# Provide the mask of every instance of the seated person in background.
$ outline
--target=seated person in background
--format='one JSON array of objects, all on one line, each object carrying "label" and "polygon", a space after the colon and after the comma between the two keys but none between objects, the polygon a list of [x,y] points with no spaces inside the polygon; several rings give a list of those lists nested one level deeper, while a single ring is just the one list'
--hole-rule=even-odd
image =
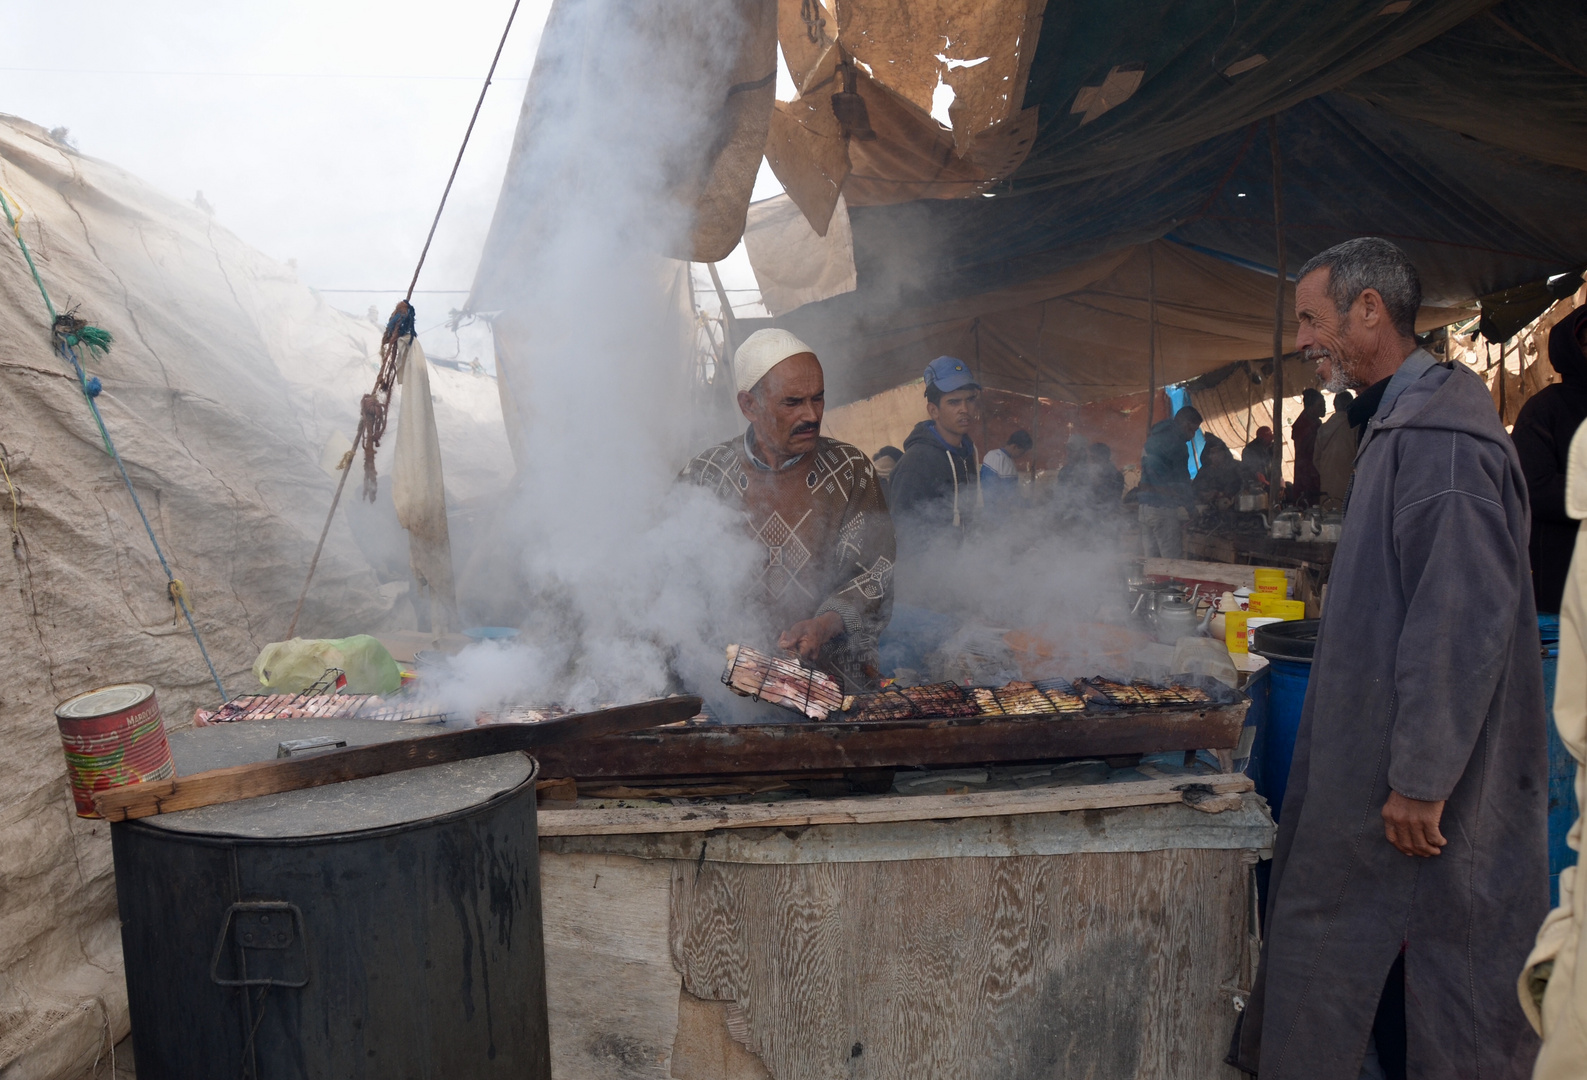
[{"label": "seated person in background", "polygon": [[873,467],[884,495],[891,499],[890,484],[890,478],[893,470],[903,455],[903,451],[891,445],[885,445],[873,457]]},{"label": "seated person in background", "polygon": [[1268,478],[1273,450],[1274,434],[1271,427],[1261,426],[1243,449],[1239,464],[1242,480],[1248,486],[1266,489],[1268,485]]},{"label": "seated person in background", "polygon": [[924,374],[927,420],[919,422],[905,441],[905,453],[890,477],[890,500],[901,552],[920,553],[939,540],[961,541],[973,522],[979,502],[979,464],[969,431],[978,414],[980,388],[962,360],[942,355],[929,364]]},{"label": "seated person in background", "polygon": [[1006,512],[1013,507],[1018,498],[1018,463],[1032,450],[1033,440],[1026,430],[1017,430],[1008,437],[1003,447],[990,451],[983,460],[980,472],[980,478],[985,510],[997,512]]},{"label": "seated person in background", "polygon": [[1123,474],[1113,463],[1110,447],[1106,443],[1096,442],[1089,448],[1091,505],[1099,512],[1110,514],[1117,512],[1124,492],[1125,482]]},{"label": "seated person in background", "polygon": [[1228,509],[1234,505],[1241,491],[1242,483],[1239,467],[1226,443],[1216,435],[1205,435],[1201,466],[1191,484],[1197,504],[1216,510]]}]

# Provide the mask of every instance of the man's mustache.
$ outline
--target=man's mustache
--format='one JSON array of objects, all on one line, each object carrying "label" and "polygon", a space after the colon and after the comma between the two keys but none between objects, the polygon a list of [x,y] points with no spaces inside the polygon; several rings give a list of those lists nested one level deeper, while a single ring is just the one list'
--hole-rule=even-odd
[{"label": "man's mustache", "polygon": [[820,428],[819,423],[805,422],[796,425],[791,431],[789,435],[794,436],[810,433],[818,433]]},{"label": "man's mustache", "polygon": [[1306,360],[1315,363],[1325,359],[1333,360],[1333,355],[1330,349],[1322,347],[1311,347],[1304,350],[1304,356]]}]

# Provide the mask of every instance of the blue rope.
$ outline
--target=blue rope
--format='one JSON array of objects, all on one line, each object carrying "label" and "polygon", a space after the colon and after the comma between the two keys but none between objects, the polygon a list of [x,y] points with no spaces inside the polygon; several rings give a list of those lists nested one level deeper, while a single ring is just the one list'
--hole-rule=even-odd
[{"label": "blue rope", "polygon": [[[78,334],[71,333],[56,336],[59,352],[71,363],[82,392],[96,423],[106,452],[112,456],[145,529],[168,581],[167,593],[184,615],[223,703],[230,699],[210,657],[186,601],[184,592],[171,569],[133,486],[123,461],[109,434],[95,400],[102,389],[99,378],[86,376],[76,351]],[[6,221],[12,228],[52,317],[56,318],[56,313],[6,200],[0,195],[0,210],[4,211]]]}]

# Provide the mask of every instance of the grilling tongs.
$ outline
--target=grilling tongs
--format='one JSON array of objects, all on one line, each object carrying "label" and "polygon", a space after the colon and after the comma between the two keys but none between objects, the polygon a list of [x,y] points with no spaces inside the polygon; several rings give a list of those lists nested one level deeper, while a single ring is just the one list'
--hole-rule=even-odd
[{"label": "grilling tongs", "polygon": [[700,712],[701,698],[693,696],[672,697],[528,723],[494,724],[424,737],[363,745],[305,758],[287,758],[217,769],[166,780],[144,782],[106,789],[94,796],[95,807],[105,820],[121,821],[469,759],[516,751],[531,751],[539,746],[653,728],[687,720]]}]

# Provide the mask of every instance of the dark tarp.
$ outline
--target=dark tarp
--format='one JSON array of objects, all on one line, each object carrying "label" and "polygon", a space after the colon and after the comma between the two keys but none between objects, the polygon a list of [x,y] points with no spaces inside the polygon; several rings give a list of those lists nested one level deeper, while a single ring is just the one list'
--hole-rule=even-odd
[{"label": "dark tarp", "polygon": [[[1014,179],[1015,192],[1055,186],[1140,165],[1200,144],[1330,90],[1429,41],[1488,7],[1492,0],[1422,0],[1405,6],[1384,0],[1309,0],[1241,5],[1224,0],[1117,0],[1104,4],[1048,0],[1024,104],[1041,108],[1037,139]],[[1089,123],[1071,109],[1084,87],[1102,84],[1113,68],[1138,65],[1145,69],[1139,88],[1125,101]],[[1259,56],[1267,61],[1234,76],[1224,73]],[[1403,7],[1399,13],[1383,14],[1385,8]]]},{"label": "dark tarp", "polygon": [[[892,325],[934,305],[973,310],[984,293],[992,304],[1000,294],[1160,236],[1260,268],[1275,263],[1271,142],[1268,121],[1253,119],[1276,110],[1284,191],[1288,274],[1312,255],[1353,235],[1385,235],[1404,247],[1421,270],[1428,304],[1452,307],[1581,267],[1587,259],[1587,18],[1539,0],[1510,0],[1498,5],[1416,3],[1404,15],[1382,17],[1368,42],[1360,15],[1386,5],[1305,5],[1253,12],[1247,25],[1214,20],[1207,4],[1143,4],[1129,17],[1054,0],[1048,7],[1025,105],[1042,108],[1038,142],[1012,182],[993,197],[851,208],[859,290],[789,315],[804,333],[843,341],[843,353],[862,368],[895,366]],[[1144,62],[1146,72],[1136,93],[1089,124],[1069,111],[1073,94],[1117,65]],[[1551,295],[1542,285],[1527,291],[1522,310],[1496,296],[1485,325],[1496,333],[1535,316]],[[1094,383],[1112,390],[1139,364],[1121,357],[1119,378],[1082,378],[1071,366],[1083,356],[1042,355],[1047,382]],[[1237,76],[1208,75],[1255,51],[1270,62]],[[1243,333],[1247,359],[1271,355],[1254,336]],[[1286,59],[1293,48],[1318,52],[1297,68]],[[879,374],[865,369],[855,384],[875,385]]]}]

